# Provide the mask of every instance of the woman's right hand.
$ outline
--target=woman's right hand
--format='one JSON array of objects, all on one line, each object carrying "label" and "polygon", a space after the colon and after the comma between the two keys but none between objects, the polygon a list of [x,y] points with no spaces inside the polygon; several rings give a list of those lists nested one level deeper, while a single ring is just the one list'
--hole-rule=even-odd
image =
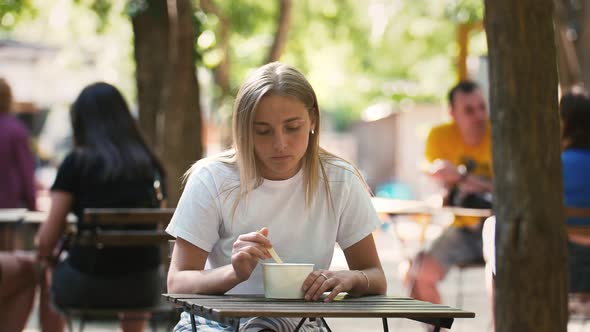
[{"label": "woman's right hand", "polygon": [[268,230],[266,227],[258,231],[240,235],[233,246],[231,262],[237,278],[242,281],[247,280],[256,266],[259,260],[263,260],[271,258],[271,256],[267,249],[273,246],[267,238]]}]

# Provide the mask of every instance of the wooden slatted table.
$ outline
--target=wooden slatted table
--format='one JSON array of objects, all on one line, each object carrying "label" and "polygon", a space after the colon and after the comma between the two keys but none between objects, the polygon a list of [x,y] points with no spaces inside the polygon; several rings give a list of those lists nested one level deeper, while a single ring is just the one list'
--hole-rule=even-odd
[{"label": "wooden slatted table", "polygon": [[333,302],[325,303],[321,301],[313,302],[301,300],[289,300],[267,299],[261,295],[221,296],[186,294],[164,294],[163,296],[171,303],[187,312],[191,315],[192,329],[196,332],[195,315],[197,315],[233,327],[235,331],[239,331],[240,318],[257,317],[302,317],[296,332],[307,318],[320,318],[329,331],[331,331],[324,319],[328,317],[365,318],[382,318],[384,332],[388,330],[387,318],[405,318],[433,325],[436,331],[440,331],[440,328],[450,328],[455,318],[475,318],[475,313],[405,297],[379,296],[371,296],[356,298],[340,294]]}]

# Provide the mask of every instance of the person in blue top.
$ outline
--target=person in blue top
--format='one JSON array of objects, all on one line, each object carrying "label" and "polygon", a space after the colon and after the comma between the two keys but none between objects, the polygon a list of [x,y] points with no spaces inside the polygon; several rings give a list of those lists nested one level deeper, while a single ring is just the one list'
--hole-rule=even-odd
[{"label": "person in blue top", "polygon": [[[568,213],[567,224],[573,226],[590,226],[590,98],[590,94],[578,86],[563,95],[560,104],[560,115],[562,126],[562,144],[563,151],[561,156],[562,162],[565,206],[570,210],[575,209],[578,213]],[[569,234],[568,239],[569,271],[569,293],[581,293],[590,292],[590,238],[586,236]],[[587,213],[579,213],[585,209]]]},{"label": "person in blue top", "polygon": [[[562,154],[561,154],[564,191],[564,201],[567,217],[566,222],[568,226],[583,226],[590,227],[590,94],[580,87],[575,87],[562,95],[559,107],[561,126]],[[572,305],[576,306],[576,296],[581,295],[580,300],[584,303],[586,294],[590,293],[590,237],[584,235],[568,233],[568,270],[570,299],[569,307],[572,312]],[[483,250],[486,263],[486,273],[490,277],[487,281],[493,299],[494,295],[492,284],[496,271],[495,246],[495,217],[493,216],[485,221],[482,234],[483,240]]]}]

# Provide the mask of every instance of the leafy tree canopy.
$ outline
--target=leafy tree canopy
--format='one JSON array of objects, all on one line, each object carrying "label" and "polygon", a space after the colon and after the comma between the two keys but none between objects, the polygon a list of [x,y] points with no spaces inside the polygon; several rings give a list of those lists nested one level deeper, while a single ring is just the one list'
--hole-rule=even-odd
[{"label": "leafy tree canopy", "polygon": [[[305,73],[316,90],[322,109],[331,113],[345,125],[349,120],[357,118],[361,111],[371,104],[384,101],[391,101],[403,107],[418,102],[443,102],[447,89],[456,80],[455,61],[457,53],[456,30],[458,24],[478,22],[484,17],[482,0],[374,0],[366,1],[344,0],[299,0],[293,2],[288,40],[281,61],[294,65]],[[129,96],[134,94],[132,38],[129,16],[147,8],[149,0],[77,0],[50,2],[38,0],[19,1],[7,0],[0,5],[1,28],[15,37],[53,42],[70,51],[68,60],[74,62],[76,57],[87,56],[108,67],[115,81]],[[227,55],[229,62],[230,84],[233,95],[249,71],[264,62],[274,36],[279,5],[277,1],[239,0],[233,1],[209,0],[216,6],[217,13],[207,12],[198,4],[202,1],[195,1],[195,23],[198,33],[194,42],[199,67],[215,70]],[[471,34],[470,55],[486,54],[485,36],[482,31]],[[229,21],[229,53],[225,54],[220,37],[220,26]],[[66,22],[61,22],[59,29],[51,25],[58,9],[70,11]]]},{"label": "leafy tree canopy", "polygon": [[33,17],[36,12],[35,7],[32,5],[31,0],[4,0],[0,2],[0,28],[3,30],[9,30],[15,27],[21,17]]},{"label": "leafy tree canopy", "polygon": [[52,88],[72,101],[82,88],[81,84],[86,84],[101,80],[116,84],[130,101],[134,100],[135,92],[134,67],[132,43],[133,32],[126,11],[126,1],[90,0],[50,1],[41,0],[13,1],[21,4],[17,7],[5,5],[11,1],[0,1],[0,17],[13,16],[16,23],[9,25],[0,24],[0,38],[7,38],[54,47],[58,50],[49,67],[43,68],[43,75],[49,77],[59,77],[61,84]]}]

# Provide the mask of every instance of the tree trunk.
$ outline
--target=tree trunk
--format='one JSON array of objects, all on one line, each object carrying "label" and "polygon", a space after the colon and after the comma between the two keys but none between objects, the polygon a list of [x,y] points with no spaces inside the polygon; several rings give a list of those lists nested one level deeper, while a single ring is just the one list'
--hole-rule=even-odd
[{"label": "tree trunk", "polygon": [[495,281],[495,314],[497,331],[552,331],[567,331],[567,319],[566,242],[560,155],[559,124],[557,108],[557,85],[556,56],[552,18],[553,5],[551,0],[485,0],[486,27],[490,64],[490,88],[494,175],[494,209],[497,217],[496,236],[497,275]]},{"label": "tree trunk", "polygon": [[164,126],[166,134],[162,137],[164,149],[162,156],[168,177],[168,202],[170,206],[176,206],[181,192],[181,177],[191,164],[200,158],[203,154],[199,90],[194,59],[194,29],[192,21],[193,11],[189,0],[168,0],[168,10],[170,23],[169,64],[166,76],[166,82],[162,99],[165,116]]},{"label": "tree trunk", "polygon": [[158,120],[162,115],[161,108],[161,101],[165,69],[168,64],[168,48],[169,24],[166,0],[149,0],[145,10],[132,17],[132,22],[134,34],[134,52],[136,64],[136,71],[137,93],[139,112],[139,125],[149,145],[155,149],[157,153],[161,156],[161,140],[157,139],[162,136],[162,128],[158,126]]},{"label": "tree trunk", "polygon": [[278,61],[284,50],[287,39],[288,32],[289,28],[292,4],[292,0],[281,0],[280,3],[279,13],[277,23],[277,28],[272,45],[267,58],[267,63]]}]

